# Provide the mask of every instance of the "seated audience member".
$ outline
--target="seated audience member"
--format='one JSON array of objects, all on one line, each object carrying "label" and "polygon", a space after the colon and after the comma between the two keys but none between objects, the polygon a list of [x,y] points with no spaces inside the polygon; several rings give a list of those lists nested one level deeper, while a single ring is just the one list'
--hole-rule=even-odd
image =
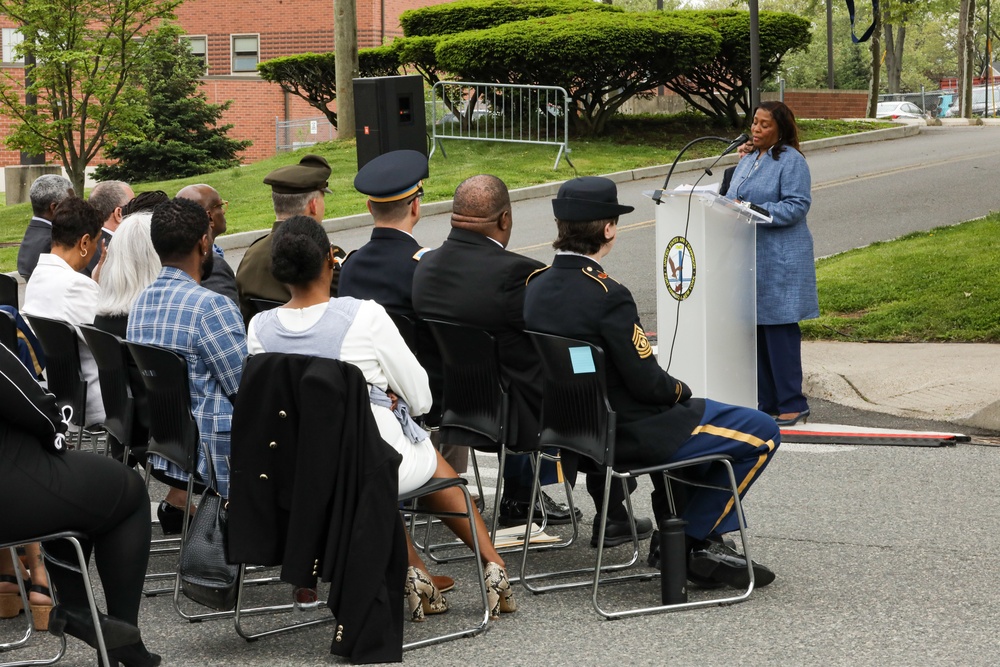
[{"label": "seated audience member", "polygon": [[[411,150],[398,150],[383,154],[364,165],[355,177],[354,187],[368,196],[367,207],[373,218],[374,225],[369,242],[349,254],[342,263],[338,295],[372,300],[383,306],[390,315],[401,315],[413,320],[417,318],[412,303],[413,275],[419,261],[428,248],[422,247],[412,234],[421,217],[422,180],[428,174],[428,159],[422,153]],[[430,427],[438,427],[443,388],[442,361],[436,344],[426,328],[420,328],[416,341],[406,341],[415,349],[418,359],[428,374],[434,399],[433,408],[424,418]],[[467,471],[468,447],[445,444],[440,448],[445,459],[459,473]],[[440,430],[432,431],[432,441],[438,447]]]},{"label": "seated audience member", "polygon": [[130,310],[141,292],[156,279],[161,269],[160,261],[153,247],[150,235],[151,212],[133,214],[124,219],[116,231],[114,248],[108,247],[106,260],[102,269],[94,326],[125,339]]},{"label": "seated audience member", "polygon": [[102,221],[102,232],[97,248],[84,272],[88,275],[92,275],[98,264],[103,253],[103,247],[110,244],[115,232],[123,219],[122,207],[135,197],[131,188],[127,183],[120,181],[105,181],[96,185],[91,192],[88,203],[96,209]]},{"label": "seated audience member", "polygon": [[[90,539],[82,544],[88,557],[93,549],[106,600],[107,612],[99,621],[112,663],[133,667],[154,667],[160,663],[160,656],[147,652],[137,625],[150,544],[149,499],[141,477],[117,462],[88,452],[66,451],[65,435],[67,425],[51,394],[45,393],[12,352],[0,348],[0,505],[6,509],[0,528],[0,541],[9,542],[65,530],[81,531]],[[60,603],[49,614],[49,632],[61,636],[67,634],[97,648],[97,640],[83,580],[79,573],[50,560],[48,573]],[[72,545],[59,541],[47,543],[46,548],[61,561],[75,564]]]},{"label": "seated audience member", "polygon": [[[543,266],[540,262],[507,250],[513,224],[511,203],[506,185],[498,177],[483,174],[471,177],[460,184],[455,191],[450,234],[440,248],[426,252],[413,275],[413,306],[421,317],[461,322],[491,332],[498,340],[501,370],[510,384],[512,423],[509,444],[515,450],[530,451],[537,447],[541,406],[542,372],[537,352],[526,334],[523,313],[525,281],[530,274]],[[526,522],[533,479],[528,456],[507,458],[499,519],[500,525],[518,525]],[[614,485],[605,546],[611,546],[631,541],[631,530],[620,485]],[[536,503],[535,516],[540,516],[541,504],[545,504],[549,524],[564,524],[572,521],[568,509],[543,493]],[[648,539],[653,531],[652,521],[643,517],[636,522],[640,539]],[[598,534],[594,531],[591,544],[596,547]],[[603,495],[594,498],[599,507]]]},{"label": "seated audience member", "polygon": [[[615,182],[601,177],[582,177],[563,183],[553,204],[559,237],[553,244],[557,252],[551,267],[539,270],[527,280],[524,314],[527,329],[585,340],[605,350],[608,398],[617,415],[616,461],[635,466],[650,466],[716,454],[730,455],[739,488],[744,494],[761,474],[780,443],[780,431],[772,418],[756,410],[692,397],[689,387],[663,370],[654,358],[630,291],[605,273],[600,262],[614,247],[618,217],[634,209],[618,203]],[[682,516],[687,522],[688,572],[692,584],[708,586],[723,584],[741,588],[750,583],[745,559],[722,541],[723,534],[739,529],[730,492],[700,487],[688,497]],[[658,523],[670,516],[663,475],[653,474],[653,510]],[[720,466],[709,466],[706,470],[688,475],[710,485],[728,487],[728,473]],[[775,576],[764,566],[753,563],[756,586],[766,586]]]},{"label": "seated audience member", "polygon": [[238,303],[238,293],[234,271],[224,258],[224,252],[215,242],[216,238],[226,232],[227,228],[226,214],[229,202],[222,199],[219,193],[211,186],[204,184],[198,184],[184,187],[177,193],[177,197],[192,200],[202,206],[210,220],[214,259],[213,271],[210,277],[202,282],[202,286],[209,290],[223,295]]},{"label": "seated audience member", "polygon": [[[321,223],[325,213],[324,195],[332,192],[327,185],[331,170],[329,164],[322,156],[307,154],[296,164],[279,168],[269,173],[263,181],[272,188],[272,199],[276,220],[270,233],[255,241],[247,250],[237,269],[236,278],[239,295],[239,306],[246,324],[257,311],[251,300],[255,297],[285,303],[290,295],[288,288],[276,280],[271,272],[271,244],[274,233],[285,219],[298,215],[305,215]],[[339,262],[346,254],[338,247],[334,246],[338,263],[330,288],[330,296],[336,296],[339,273]]]},{"label": "seated audience member", "polygon": [[[228,498],[230,437],[233,401],[239,385],[246,348],[245,332],[237,307],[231,300],[201,287],[199,282],[211,274],[214,258],[208,219],[203,208],[191,200],[176,198],[155,207],[151,221],[151,240],[162,265],[159,277],[138,296],[129,316],[127,340],[172,349],[187,360],[193,416],[197,423],[203,447],[199,449],[196,473],[202,484],[210,483],[204,448],[208,449],[214,472],[212,480],[216,493]],[[156,455],[150,455],[156,477],[170,486],[166,499],[159,506],[158,515],[164,532],[180,532],[188,502],[186,495],[187,474],[177,466]]]},{"label": "seated audience member", "polygon": [[[271,247],[274,277],[288,286],[292,297],[284,306],[259,313],[251,320],[248,332],[248,347],[251,353],[276,352],[322,356],[353,364],[362,370],[371,388],[372,411],[383,439],[401,454],[398,492],[404,494],[423,485],[432,477],[458,477],[432,445],[426,433],[409,417],[422,415],[432,405],[427,376],[404,341],[383,307],[372,301],[329,297],[329,287],[337,262],[335,251],[319,222],[302,215],[286,220],[275,232]],[[504,562],[491,543],[486,525],[476,510],[477,532],[493,618],[516,609]],[[410,542],[406,591],[413,620],[421,620],[424,613],[440,613],[447,610],[447,603],[427,573],[424,565]],[[430,509],[460,512],[465,510],[464,494],[454,486],[421,499]],[[468,546],[474,546],[468,522],[459,518],[442,519]],[[408,406],[408,411],[393,411],[397,404]]]},{"label": "seated audience member", "polygon": [[155,191],[148,191],[139,193],[122,207],[122,214],[123,218],[135,213],[144,212],[151,213],[156,206],[170,199],[168,195],[160,189]]},{"label": "seated audience member", "polygon": [[[40,255],[37,266],[25,290],[22,313],[29,316],[39,316],[62,321],[73,325],[94,323],[99,290],[98,284],[82,273],[98,243],[101,227],[101,221],[95,209],[78,197],[71,197],[62,201],[55,209],[52,225],[52,252]],[[85,426],[103,422],[105,415],[96,362],[87,344],[80,335],[79,351],[83,376],[88,385],[86,407]]]},{"label": "seated audience member", "polygon": [[51,227],[55,208],[64,198],[75,195],[69,180],[62,176],[51,174],[47,174],[35,179],[29,191],[29,197],[32,208],[32,216],[18,250],[17,261],[17,270],[25,281],[29,280],[41,254],[51,252]]}]

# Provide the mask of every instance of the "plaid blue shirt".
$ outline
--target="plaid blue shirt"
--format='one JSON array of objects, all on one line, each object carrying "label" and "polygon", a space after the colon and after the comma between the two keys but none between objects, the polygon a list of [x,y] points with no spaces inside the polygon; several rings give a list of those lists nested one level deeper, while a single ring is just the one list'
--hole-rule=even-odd
[{"label": "plaid blue shirt", "polygon": [[[173,267],[164,267],[157,279],[140,294],[130,313],[127,332],[127,340],[168,348],[182,355],[187,361],[193,415],[198,425],[203,446],[211,453],[216,478],[213,486],[220,495],[228,498],[231,418],[234,409],[229,397],[235,396],[240,382],[243,362],[247,354],[246,339],[242,318],[236,305],[229,299],[201,287],[185,272]],[[165,471],[168,476],[186,482],[187,476],[175,465],[156,455],[151,455],[150,459],[156,469]],[[207,480],[208,470],[203,449],[198,456],[197,472],[202,481]]]}]

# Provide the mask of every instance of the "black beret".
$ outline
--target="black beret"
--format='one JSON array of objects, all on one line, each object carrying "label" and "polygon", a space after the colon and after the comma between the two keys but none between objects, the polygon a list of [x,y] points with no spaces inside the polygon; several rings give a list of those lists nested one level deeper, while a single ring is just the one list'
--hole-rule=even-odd
[{"label": "black beret", "polygon": [[296,165],[290,165],[273,170],[265,177],[263,182],[271,187],[273,192],[281,194],[298,194],[312,192],[319,190],[328,193],[333,193],[328,187],[328,181],[331,169],[326,159],[321,156],[307,153]]},{"label": "black beret", "polygon": [[354,187],[360,192],[367,195],[373,202],[389,202],[403,199],[417,192],[421,184],[421,179],[428,178],[428,158],[422,153],[412,150],[396,150],[381,155],[366,163],[359,171],[354,180]]},{"label": "black beret", "polygon": [[559,220],[570,222],[586,222],[614,218],[633,211],[635,207],[618,204],[616,185],[611,179],[590,176],[576,178],[566,182],[560,188],[556,198],[552,202],[554,215]]}]

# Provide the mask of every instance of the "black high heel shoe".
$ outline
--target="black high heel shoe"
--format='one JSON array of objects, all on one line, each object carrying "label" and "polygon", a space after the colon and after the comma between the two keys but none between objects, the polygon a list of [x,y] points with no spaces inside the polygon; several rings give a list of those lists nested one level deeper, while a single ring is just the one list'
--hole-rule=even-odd
[{"label": "black high heel shoe", "polygon": [[[98,648],[97,635],[89,608],[79,608],[62,605],[56,605],[49,614],[48,631],[55,636],[62,637],[67,634],[83,641],[94,648]],[[119,619],[103,614],[99,614],[100,625],[105,644],[109,651],[142,642],[140,632],[137,627]]]},{"label": "black high heel shoe", "polygon": [[[185,513],[183,509],[175,507],[164,500],[159,505],[157,509],[157,517],[162,531],[164,535],[178,535],[182,533],[184,517]],[[190,523],[190,513],[188,520]]]},{"label": "black high heel shoe", "polygon": [[792,417],[785,419],[781,419],[776,416],[775,421],[778,426],[792,426],[801,423],[805,424],[810,414],[809,408],[808,408],[796,414]]},{"label": "black high heel shoe", "polygon": [[114,649],[109,649],[108,654],[113,665],[117,664],[126,667],[157,667],[161,662],[161,655],[150,653],[141,640],[136,643]]}]

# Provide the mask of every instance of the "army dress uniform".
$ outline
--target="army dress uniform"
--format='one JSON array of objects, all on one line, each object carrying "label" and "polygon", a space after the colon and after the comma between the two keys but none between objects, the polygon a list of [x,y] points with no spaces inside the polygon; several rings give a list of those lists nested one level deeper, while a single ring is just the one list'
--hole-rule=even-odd
[{"label": "army dress uniform", "polygon": [[[719,453],[729,455],[742,493],[760,476],[779,443],[779,429],[771,418],[756,410],[692,397],[689,387],[660,368],[643,328],[634,299],[628,289],[607,275],[597,261],[581,254],[559,252],[551,265],[528,276],[525,294],[524,321],[529,330],[580,339],[602,347],[606,356],[606,377],[609,402],[617,414],[616,461],[633,465],[653,465]],[[739,528],[729,492],[700,488],[691,495],[683,513],[689,537],[700,540]],[[553,201],[557,219],[584,221],[616,217],[632,207],[619,207],[614,193],[615,205],[601,215],[600,204],[586,199],[560,205]],[[653,507],[658,523],[669,515],[662,475],[651,475],[654,486]],[[604,187],[596,181],[606,181],[613,192],[611,181],[591,177],[567,182],[559,192],[571,199],[575,188]],[[725,470],[713,465],[701,478],[707,483],[727,488],[728,478]]]},{"label": "army dress uniform", "polygon": [[[290,292],[286,286],[275,279],[271,272],[271,244],[274,233],[284,220],[277,220],[272,226],[271,232],[254,242],[247,250],[236,272],[236,280],[239,297],[239,305],[245,327],[258,309],[250,300],[256,298],[286,303],[290,298]],[[264,178],[264,183],[271,186],[273,192],[281,194],[302,194],[318,191],[332,193],[328,186],[328,179],[332,169],[323,157],[311,154],[303,157],[298,164],[282,167],[271,172]],[[336,296],[339,271],[335,271],[331,287],[331,296]],[[337,258],[342,259],[345,255],[343,250],[334,245]]]}]

